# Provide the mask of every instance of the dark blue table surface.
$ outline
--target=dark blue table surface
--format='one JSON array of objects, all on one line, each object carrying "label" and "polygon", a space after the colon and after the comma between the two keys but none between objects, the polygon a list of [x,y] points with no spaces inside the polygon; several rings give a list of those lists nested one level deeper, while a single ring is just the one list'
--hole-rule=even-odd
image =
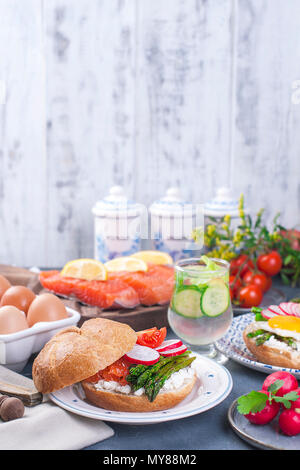
[{"label": "dark blue table surface", "polygon": [[[116,432],[113,437],[86,448],[86,450],[199,450],[249,450],[254,448],[237,436],[230,426],[227,417],[228,410],[232,402],[238,397],[252,390],[259,390],[266,375],[264,373],[256,371],[229,360],[225,365],[231,374],[233,381],[233,387],[229,396],[220,404],[214,408],[198,415],[170,422],[150,425],[132,425],[112,423],[107,423]],[[300,289],[283,286],[276,281],[276,286],[286,293],[287,300],[300,295]],[[30,376],[32,370],[29,363],[23,373]]]}]

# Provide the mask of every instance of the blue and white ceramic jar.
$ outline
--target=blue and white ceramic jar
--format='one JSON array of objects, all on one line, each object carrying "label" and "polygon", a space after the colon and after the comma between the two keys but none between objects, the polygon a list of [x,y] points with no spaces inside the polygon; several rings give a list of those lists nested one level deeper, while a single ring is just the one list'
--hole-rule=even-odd
[{"label": "blue and white ceramic jar", "polygon": [[186,257],[197,256],[200,247],[191,239],[192,230],[200,225],[203,227],[203,210],[201,204],[197,205],[182,199],[178,188],[169,188],[164,197],[154,202],[149,208],[151,229],[151,240],[153,249],[155,249],[169,253],[172,257],[174,261]]},{"label": "blue and white ceramic jar", "polygon": [[[230,188],[226,187],[221,187],[217,189],[216,194],[212,200],[204,204],[205,225],[212,224],[214,223],[213,219],[215,219],[216,224],[217,223],[221,222],[226,215],[230,215],[232,222],[233,227],[238,224],[239,214],[239,199],[233,196]],[[244,210],[245,214],[248,214],[248,210],[246,207]]]},{"label": "blue and white ceramic jar", "polygon": [[102,262],[105,262],[116,257],[131,255],[141,249],[141,222],[144,209],[142,205],[135,202],[127,198],[121,186],[115,186],[110,189],[109,195],[96,203],[92,210],[94,217],[94,258]]}]

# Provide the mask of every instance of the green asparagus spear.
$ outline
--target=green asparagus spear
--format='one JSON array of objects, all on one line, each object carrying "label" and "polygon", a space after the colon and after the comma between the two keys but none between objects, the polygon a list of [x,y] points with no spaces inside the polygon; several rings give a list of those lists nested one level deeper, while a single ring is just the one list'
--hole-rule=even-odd
[{"label": "green asparagus spear", "polygon": [[[173,356],[171,357],[161,357],[157,363],[151,366],[146,366],[142,373],[139,375],[135,375],[136,372],[138,372],[138,369],[136,370],[132,376],[131,372],[132,368],[129,374],[126,379],[131,384],[134,391],[135,391],[143,387],[149,379],[157,373],[162,367],[171,362],[174,363],[177,357]],[[187,351],[179,357],[188,357],[190,352]]]},{"label": "green asparagus spear", "polygon": [[163,368],[149,381],[145,385],[145,391],[146,395],[150,401],[154,401],[159,391],[162,387],[167,379],[175,372],[183,368],[187,367],[194,361],[195,357],[188,357],[180,358],[179,356],[173,364],[168,364]]}]

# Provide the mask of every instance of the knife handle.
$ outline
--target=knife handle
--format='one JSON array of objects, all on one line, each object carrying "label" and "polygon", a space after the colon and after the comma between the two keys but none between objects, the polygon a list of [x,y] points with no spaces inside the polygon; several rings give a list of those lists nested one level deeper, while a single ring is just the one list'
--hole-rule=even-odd
[{"label": "knife handle", "polygon": [[36,390],[17,385],[4,382],[0,380],[0,393],[5,395],[17,397],[17,398],[21,399],[25,406],[34,406],[41,403],[43,400],[43,395]]}]

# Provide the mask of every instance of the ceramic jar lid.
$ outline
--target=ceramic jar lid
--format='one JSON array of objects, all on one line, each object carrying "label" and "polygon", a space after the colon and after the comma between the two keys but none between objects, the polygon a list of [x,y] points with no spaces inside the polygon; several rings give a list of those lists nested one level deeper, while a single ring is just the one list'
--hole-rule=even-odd
[{"label": "ceramic jar lid", "polygon": [[190,202],[185,201],[181,196],[179,189],[175,187],[171,187],[166,191],[166,195],[160,199],[153,202],[149,209],[151,215],[166,217],[175,216],[175,217],[192,216],[195,214],[195,209],[194,205]]},{"label": "ceramic jar lid", "polygon": [[109,192],[109,195],[104,198],[96,203],[92,210],[93,214],[98,217],[112,217],[129,216],[131,217],[141,215],[143,210],[143,206],[127,198],[127,197],[122,186],[112,186]]},{"label": "ceramic jar lid", "polygon": [[[225,215],[229,215],[234,218],[235,217],[239,217],[239,199],[234,197],[229,187],[221,187],[217,189],[215,197],[204,205],[204,215],[214,217],[224,217]],[[243,209],[245,213],[248,213],[247,209]]]}]

